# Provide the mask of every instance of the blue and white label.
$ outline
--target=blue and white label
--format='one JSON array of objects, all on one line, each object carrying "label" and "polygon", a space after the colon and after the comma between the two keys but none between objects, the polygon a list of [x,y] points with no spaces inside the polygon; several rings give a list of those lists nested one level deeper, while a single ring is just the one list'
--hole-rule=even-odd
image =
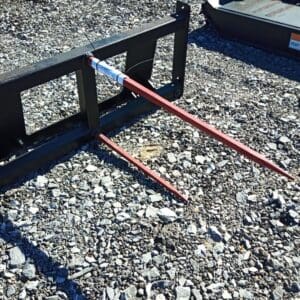
[{"label": "blue and white label", "polygon": [[93,57],[91,59],[91,67],[93,68],[100,73],[105,75],[113,80],[117,82],[121,85],[123,85],[124,80],[126,77],[126,75],[120,71],[109,65],[105,62]]},{"label": "blue and white label", "polygon": [[292,33],[290,38],[289,47],[290,48],[295,50],[300,51],[300,34]]},{"label": "blue and white label", "polygon": [[291,40],[290,39],[289,48],[300,51],[300,43],[299,41]]}]

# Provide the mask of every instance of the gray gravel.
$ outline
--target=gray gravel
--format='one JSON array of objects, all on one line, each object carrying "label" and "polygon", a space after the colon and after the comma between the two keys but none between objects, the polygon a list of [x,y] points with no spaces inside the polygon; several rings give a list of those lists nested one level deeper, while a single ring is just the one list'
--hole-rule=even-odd
[{"label": "gray gravel", "polygon": [[[0,194],[0,299],[190,299],[299,299],[300,283],[299,223],[300,205],[300,190],[299,179],[291,182],[252,163],[162,111],[158,111],[113,136],[114,140],[137,157],[144,146],[160,145],[160,152],[144,162],[177,186],[179,190],[190,197],[190,204],[186,207],[102,146],[91,143],[84,146],[23,183]],[[205,18],[199,13],[201,2],[193,0],[191,26],[189,39],[185,94],[176,103],[261,152],[299,177],[300,125],[300,66],[297,62],[223,39],[211,27],[203,27]],[[70,1],[27,1],[1,0],[0,5],[0,72],[8,71],[87,43],[84,32],[94,39],[104,37],[165,15],[174,10],[174,1]],[[28,133],[77,111],[74,73],[22,94]],[[163,84],[170,78],[172,39],[168,37],[159,42],[160,53],[156,56],[153,80],[155,85]],[[99,102],[119,88],[99,76]],[[110,60],[121,68],[124,56]]]}]

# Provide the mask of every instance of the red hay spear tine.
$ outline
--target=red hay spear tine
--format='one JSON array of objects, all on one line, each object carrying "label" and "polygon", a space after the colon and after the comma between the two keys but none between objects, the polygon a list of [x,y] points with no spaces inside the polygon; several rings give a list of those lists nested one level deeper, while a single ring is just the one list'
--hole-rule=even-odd
[{"label": "red hay spear tine", "polygon": [[110,148],[116,152],[134,165],[140,170],[163,186],[180,199],[186,203],[189,200],[184,196],[173,186],[168,182],[162,178],[155,172],[151,170],[151,169],[144,165],[138,160],[134,158],[122,148],[120,147],[107,137],[103,134],[99,134],[97,137],[99,141],[103,142],[105,144]]},{"label": "red hay spear tine", "polygon": [[197,128],[221,142],[231,148],[235,150],[243,155],[259,164],[276,172],[290,179],[295,179],[284,170],[272,162],[262,155],[255,151],[238,141],[226,135],[212,126],[175,105],[159,95],[145,87],[139,83],[127,76],[126,76],[123,83],[124,87],[145,98],[151,102],[161,107]]},{"label": "red hay spear tine", "polygon": [[125,87],[155,104],[161,107],[209,135],[231,148],[235,150],[251,160],[255,161],[259,164],[293,180],[295,178],[276,165],[265,157],[252,149],[228,136],[202,120],[194,116],[170,102],[156,93],[145,87],[136,81],[102,61],[100,61],[91,54],[87,54],[90,66],[99,72],[104,74]]}]

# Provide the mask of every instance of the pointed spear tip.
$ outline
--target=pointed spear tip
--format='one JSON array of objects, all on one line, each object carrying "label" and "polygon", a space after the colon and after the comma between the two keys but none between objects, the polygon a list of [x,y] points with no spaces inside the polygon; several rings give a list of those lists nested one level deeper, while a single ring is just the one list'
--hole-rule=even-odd
[{"label": "pointed spear tip", "polygon": [[[275,172],[282,175],[291,180],[295,180],[296,178],[283,169],[276,165],[272,163],[271,167],[268,168]],[[267,165],[266,167],[268,167]]]},{"label": "pointed spear tip", "polygon": [[181,195],[180,197],[182,201],[186,204],[190,201],[189,200],[187,196],[185,196]]},{"label": "pointed spear tip", "polygon": [[173,189],[174,190],[170,190],[173,194],[174,195],[179,199],[186,204],[189,202],[189,198],[181,193],[177,190]]},{"label": "pointed spear tip", "polygon": [[181,193],[177,190],[174,189],[170,190],[172,189],[168,190],[174,195],[182,202],[186,204],[189,202],[189,198]]},{"label": "pointed spear tip", "polygon": [[284,171],[283,175],[287,177],[289,179],[294,181],[295,179],[296,181],[296,177],[295,177]]}]

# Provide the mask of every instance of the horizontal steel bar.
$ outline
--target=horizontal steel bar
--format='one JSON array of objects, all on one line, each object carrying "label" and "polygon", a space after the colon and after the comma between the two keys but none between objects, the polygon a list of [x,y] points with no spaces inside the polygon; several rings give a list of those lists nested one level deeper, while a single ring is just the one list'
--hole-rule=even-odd
[{"label": "horizontal steel bar", "polygon": [[14,180],[20,176],[22,176],[35,169],[35,166],[39,166],[46,161],[49,162],[79,146],[84,140],[86,140],[89,133],[89,129],[85,127],[80,127],[72,130],[62,135],[55,138],[49,142],[47,142],[39,146],[32,151],[27,153],[20,156],[16,159],[1,167],[0,168],[0,186],[5,185],[9,183]]},{"label": "horizontal steel bar", "polygon": [[15,71],[4,73],[0,75],[0,94],[2,89],[12,89],[15,91],[22,91],[44,83],[69,73],[79,70],[84,62],[86,53],[91,52],[97,57],[101,59],[105,59],[124,52],[146,38],[148,40],[155,40],[166,35],[173,33],[181,29],[186,19],[186,13],[169,16],[124,33],[114,35],[114,36],[93,42],[94,49],[90,44],[50,58]]}]

